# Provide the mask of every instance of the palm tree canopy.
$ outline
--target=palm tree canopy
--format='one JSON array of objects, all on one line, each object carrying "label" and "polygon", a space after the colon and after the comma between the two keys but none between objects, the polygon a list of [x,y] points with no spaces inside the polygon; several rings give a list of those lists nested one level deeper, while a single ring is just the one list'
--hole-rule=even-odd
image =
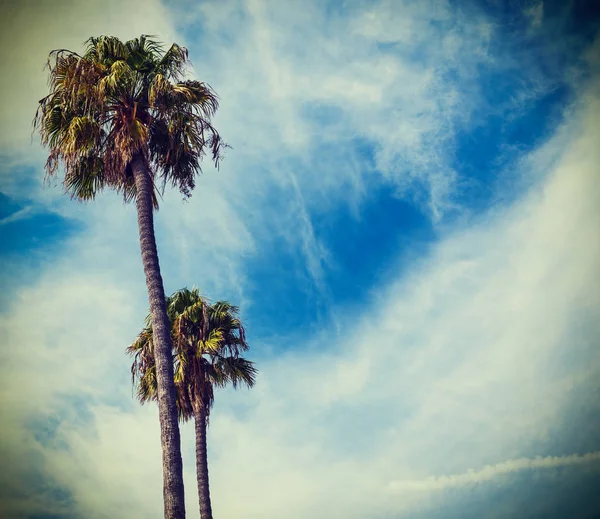
[{"label": "palm tree canopy", "polygon": [[[195,175],[201,172],[201,162],[208,150],[217,167],[225,144],[210,122],[218,107],[217,96],[208,84],[193,80],[184,80],[188,58],[188,50],[175,44],[163,53],[163,46],[151,37],[143,36],[126,42],[110,36],[88,39],[83,56],[66,49],[51,51],[48,63],[50,74],[50,93],[40,101],[33,125],[40,130],[42,142],[50,151],[46,166],[47,176],[54,176],[61,162],[65,168],[64,186],[74,199],[89,200],[107,186],[122,193],[126,201],[134,199],[136,194],[130,163],[137,153],[145,160],[153,176],[176,187],[187,197],[195,187]],[[153,201],[157,208],[156,192]]]},{"label": "palm tree canopy", "polygon": [[[194,410],[200,405],[204,407],[208,418],[214,399],[214,387],[223,387],[231,383],[235,389],[241,385],[252,387],[255,383],[257,371],[253,363],[242,357],[241,353],[248,350],[248,346],[243,325],[237,316],[238,308],[224,301],[218,301],[212,304],[202,297],[197,289],[182,289],[167,298],[167,310],[171,328],[177,402],[180,419],[185,421],[194,416]],[[152,327],[148,317],[145,326],[134,342],[126,350],[134,359],[131,370],[133,383],[137,383],[137,397],[143,403],[157,398],[157,389],[152,338]]]}]

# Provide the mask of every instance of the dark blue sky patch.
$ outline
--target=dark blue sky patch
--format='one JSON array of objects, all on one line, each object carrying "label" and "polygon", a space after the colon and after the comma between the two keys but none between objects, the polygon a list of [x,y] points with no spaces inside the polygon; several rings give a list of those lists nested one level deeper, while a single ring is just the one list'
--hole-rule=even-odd
[{"label": "dark blue sky patch", "polygon": [[[566,3],[571,6],[570,15],[567,19],[566,25],[569,32],[577,35],[587,43],[591,42],[594,37],[600,29],[600,3],[594,0],[572,0],[569,2],[560,2],[560,0],[546,0],[545,3],[550,9],[560,9]],[[559,10],[558,15],[563,14]]]},{"label": "dark blue sky patch", "polygon": [[[0,218],[7,221],[0,224],[0,255],[27,255],[39,249],[51,246],[56,247],[59,243],[68,238],[82,228],[80,223],[74,220],[63,217],[55,213],[44,210],[28,201],[18,202],[0,192]],[[19,211],[28,211],[19,218]],[[16,218],[10,221],[11,217]]]},{"label": "dark blue sky patch", "polygon": [[[0,283],[4,289],[0,291],[0,308],[5,308],[10,299],[9,294],[13,294],[20,285],[35,283],[42,271],[41,267],[47,264],[49,260],[61,253],[61,248],[65,241],[76,233],[83,231],[83,225],[77,220],[65,218],[55,213],[47,211],[27,201],[17,201],[0,193],[0,209],[1,219],[10,219],[4,223],[0,223],[0,258],[3,264],[3,271],[0,275]],[[19,218],[19,211],[29,207],[28,212]]]},{"label": "dark blue sky patch", "polygon": [[478,94],[482,101],[471,117],[471,128],[458,133],[454,166],[462,175],[465,188],[460,201],[477,209],[483,209],[497,189],[496,178],[503,168],[509,167],[517,159],[543,142],[562,121],[564,108],[574,99],[575,94],[567,82],[574,69],[585,78],[587,72],[582,59],[582,54],[600,28],[600,18],[593,16],[593,2],[544,1],[540,23],[532,25],[534,16],[526,10],[536,6],[534,2],[511,1],[503,2],[473,2],[474,6],[483,10],[493,24],[493,32],[488,51],[494,59],[478,66]]},{"label": "dark blue sky patch", "polygon": [[357,218],[347,206],[325,215],[321,215],[313,223],[317,237],[326,245],[332,255],[332,265],[327,272],[327,281],[336,304],[343,304],[362,299],[373,286],[378,286],[389,268],[393,259],[395,264],[409,243],[433,240],[434,234],[428,218],[410,203],[396,196],[394,186],[374,186],[369,193],[368,199],[361,204],[360,213]]},{"label": "dark blue sky patch", "polygon": [[[538,2],[525,2],[521,0],[509,0],[500,2],[489,0],[477,1],[471,4],[485,13],[494,25],[495,34],[490,49],[495,56],[511,54],[514,59],[521,59],[523,67],[531,73],[532,69],[551,75],[564,72],[566,67],[581,59],[581,51],[592,42],[600,27],[600,4],[592,0],[546,0]],[[532,24],[535,17],[531,9],[543,3],[542,13],[538,25]],[[463,3],[456,0],[451,1],[457,6]]]},{"label": "dark blue sky patch", "polygon": [[[318,147],[318,156],[327,162],[342,153],[371,172],[366,177],[366,198],[359,203],[358,212],[346,196],[328,199],[326,195],[311,193],[310,203],[306,207],[316,242],[326,250],[326,259],[321,262],[322,278],[316,281],[308,269],[297,211],[293,191],[288,186],[272,191],[265,200],[273,214],[279,214],[287,233],[298,226],[297,235],[292,241],[277,233],[282,223],[275,226],[270,234],[263,232],[262,247],[258,254],[248,262],[249,295],[254,304],[248,315],[248,324],[253,333],[263,338],[282,335],[293,336],[297,330],[316,330],[320,325],[331,326],[331,311],[341,306],[347,307],[365,303],[370,290],[384,281],[391,268],[398,269],[407,253],[422,252],[425,245],[436,237],[429,220],[410,199],[399,199],[395,185],[383,185],[374,165],[374,144],[367,140],[355,138],[335,147],[322,142]],[[285,164],[282,168],[293,169],[296,177],[302,181],[302,168],[307,165]],[[337,190],[343,193],[347,187],[342,181]]]},{"label": "dark blue sky patch", "polygon": [[290,250],[290,245],[282,237],[274,237],[264,244],[258,255],[247,262],[247,275],[249,280],[248,293],[252,303],[247,316],[247,324],[253,335],[265,338],[274,335],[282,335],[291,330],[301,327],[305,328],[307,334],[315,328],[321,308],[313,281],[307,272],[301,250]]},{"label": "dark blue sky patch", "polygon": [[[535,3],[510,2],[477,2],[473,4],[483,9],[495,27],[488,51],[496,59],[481,64],[478,69],[478,94],[482,101],[471,115],[471,127],[458,132],[453,167],[461,174],[461,187],[458,197],[460,203],[476,211],[485,209],[502,190],[502,197],[508,194],[500,186],[506,184],[501,172],[509,172],[519,158],[544,142],[563,120],[564,110],[573,99],[575,93],[567,82],[570,68],[577,66],[582,71],[581,53],[590,40],[575,34],[573,28],[578,7],[561,2],[543,2],[543,17],[538,25],[532,25],[533,15],[528,15],[526,9]],[[593,32],[593,23],[588,23],[584,31]]]},{"label": "dark blue sky patch", "polygon": [[[482,122],[471,130],[459,132],[456,138],[456,149],[452,166],[459,173],[461,186],[456,199],[461,204],[474,211],[486,210],[493,199],[498,196],[498,187],[503,180],[502,173],[511,170],[511,166],[525,154],[534,149],[550,136],[563,118],[564,110],[571,98],[572,92],[564,84],[558,86],[545,95],[528,103],[527,109],[514,117],[509,113],[491,114],[487,116],[481,112],[475,116]],[[489,102],[493,105],[496,97],[499,102],[506,95],[494,90],[507,81],[490,77],[487,81]],[[508,92],[511,86],[506,85]]]},{"label": "dark blue sky patch", "polygon": [[79,227],[75,222],[64,218],[54,213],[49,212],[40,214],[33,214],[22,219],[2,225],[0,232],[2,238],[0,242],[0,255],[11,254],[26,254],[45,246],[54,245],[63,240],[71,236]]},{"label": "dark blue sky patch", "polygon": [[0,192],[0,221],[19,211],[23,206],[15,201],[15,200]]}]

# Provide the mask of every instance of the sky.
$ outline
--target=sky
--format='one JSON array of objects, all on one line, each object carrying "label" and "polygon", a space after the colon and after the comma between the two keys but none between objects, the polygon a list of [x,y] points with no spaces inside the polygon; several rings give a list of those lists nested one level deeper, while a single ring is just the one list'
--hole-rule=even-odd
[{"label": "sky", "polygon": [[[45,61],[52,48],[81,49],[87,37],[108,34],[127,39],[146,34],[187,46],[194,67],[189,73],[213,86],[221,101],[214,123],[230,146],[218,172],[207,162],[190,201],[167,189],[155,222],[165,291],[196,285],[209,299],[226,299],[239,306],[259,375],[254,389],[218,391],[208,434],[212,506],[217,518],[464,519],[591,519],[600,516],[600,297],[597,281],[600,268],[600,12],[592,1],[224,0],[27,0],[3,5],[0,38],[0,257],[2,262],[0,308],[0,517],[19,519],[145,519],[162,517],[162,481],[157,408],[134,401],[125,349],[141,328],[148,304],[137,235],[135,208],[108,191],[87,205],[70,201],[59,182],[42,183],[45,152],[30,129],[37,102],[47,92]],[[188,518],[198,518],[192,424],[181,426]]]}]

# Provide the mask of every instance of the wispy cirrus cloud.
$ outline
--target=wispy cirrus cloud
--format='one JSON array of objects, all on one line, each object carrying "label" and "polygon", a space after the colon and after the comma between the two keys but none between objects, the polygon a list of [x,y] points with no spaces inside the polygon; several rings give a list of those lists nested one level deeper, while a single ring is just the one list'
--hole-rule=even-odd
[{"label": "wispy cirrus cloud", "polygon": [[[210,461],[214,509],[223,517],[414,517],[417,512],[431,513],[430,491],[444,485],[434,475],[450,474],[450,480],[485,479],[493,491],[496,474],[553,473],[558,465],[577,470],[595,465],[597,404],[599,299],[594,283],[600,262],[597,172],[600,107],[594,83],[580,91],[564,122],[552,128],[553,137],[512,164],[514,184],[486,211],[472,211],[459,196],[470,179],[462,166],[451,159],[459,136],[480,126],[489,114],[514,117],[552,85],[498,43],[496,23],[475,8],[459,11],[449,3],[353,2],[345,12],[331,3],[210,2],[188,5],[149,4],[136,30],[146,33],[152,24],[163,39],[181,32],[190,51],[197,75],[213,85],[223,101],[216,124],[233,147],[218,174],[208,167],[192,200],[182,205],[178,194],[169,191],[157,216],[157,233],[167,291],[196,283],[208,295],[241,301],[244,316],[271,329],[267,338],[250,330],[254,356],[262,373],[251,393],[219,393],[210,428]],[[15,289],[0,322],[4,347],[1,354],[2,455],[7,460],[0,511],[25,519],[47,502],[56,512],[89,518],[160,516],[160,447],[155,408],[139,408],[132,400],[124,348],[140,327],[147,307],[133,209],[109,194],[84,207],[59,199],[57,189],[31,198],[85,223],[85,231],[71,237],[26,286]],[[350,306],[337,305],[327,280],[340,254],[321,227],[343,207],[350,207],[353,217],[332,230],[348,240],[348,225],[368,224],[363,207],[378,204],[382,185],[418,207],[438,234],[407,262],[404,250],[395,248],[377,284]],[[189,517],[197,516],[194,493],[193,430],[183,427]],[[82,29],[115,33],[110,11],[93,4],[94,24]],[[489,83],[511,69],[529,80],[495,88]],[[444,511],[467,510],[473,494],[458,484],[459,496]],[[285,306],[300,314],[295,328],[282,327]],[[387,491],[390,481],[418,482],[400,495]],[[327,309],[317,327],[309,312],[325,300]],[[401,227],[397,214],[390,214],[386,233]],[[353,245],[357,255],[372,244],[368,238]],[[348,285],[361,282],[358,269],[346,278]],[[24,188],[3,180],[17,197]],[[86,38],[69,33],[68,46]],[[37,21],[52,14],[40,9]],[[117,9],[139,9],[134,2]],[[303,307],[298,293],[309,293]]]},{"label": "wispy cirrus cloud", "polygon": [[0,219],[0,226],[12,223],[21,220],[26,219],[33,214],[31,206],[27,206],[18,210],[11,214]]},{"label": "wispy cirrus cloud", "polygon": [[548,469],[553,469],[572,466],[582,466],[589,465],[597,470],[600,468],[600,450],[581,455],[553,456],[530,458],[522,458],[504,461],[493,465],[488,465],[480,469],[471,469],[464,473],[432,477],[426,479],[413,481],[393,481],[389,483],[389,489],[394,492],[403,491],[428,491],[479,484],[490,481],[499,476],[525,470]]}]

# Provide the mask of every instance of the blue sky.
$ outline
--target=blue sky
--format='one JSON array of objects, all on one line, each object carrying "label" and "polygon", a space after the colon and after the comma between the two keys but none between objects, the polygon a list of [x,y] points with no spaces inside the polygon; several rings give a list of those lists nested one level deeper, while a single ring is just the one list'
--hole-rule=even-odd
[{"label": "blue sky", "polygon": [[[46,88],[43,64],[51,48],[79,49],[89,35],[110,34],[129,39],[144,33],[188,46],[194,75],[212,84],[222,100],[215,124],[232,147],[218,172],[207,165],[189,202],[167,190],[155,224],[166,291],[195,284],[210,298],[226,298],[240,306],[261,376],[253,391],[222,391],[217,398],[209,432],[212,505],[218,517],[303,518],[591,518],[600,512],[594,490],[600,483],[600,355],[600,298],[596,285],[600,261],[598,172],[600,168],[600,49],[598,10],[591,2],[304,1],[232,0],[219,1],[91,0],[40,5],[28,1],[8,11],[0,47],[0,89],[7,102],[0,113],[0,254],[2,261],[0,380],[0,451],[6,467],[0,477],[0,515],[22,519],[161,517],[160,445],[156,409],[138,406],[132,397],[125,346],[134,338],[148,309],[133,208],[108,192],[91,205],[71,202],[58,185],[42,186],[44,151],[31,136],[30,120]],[[188,516],[196,518],[193,429],[182,427]]]}]

